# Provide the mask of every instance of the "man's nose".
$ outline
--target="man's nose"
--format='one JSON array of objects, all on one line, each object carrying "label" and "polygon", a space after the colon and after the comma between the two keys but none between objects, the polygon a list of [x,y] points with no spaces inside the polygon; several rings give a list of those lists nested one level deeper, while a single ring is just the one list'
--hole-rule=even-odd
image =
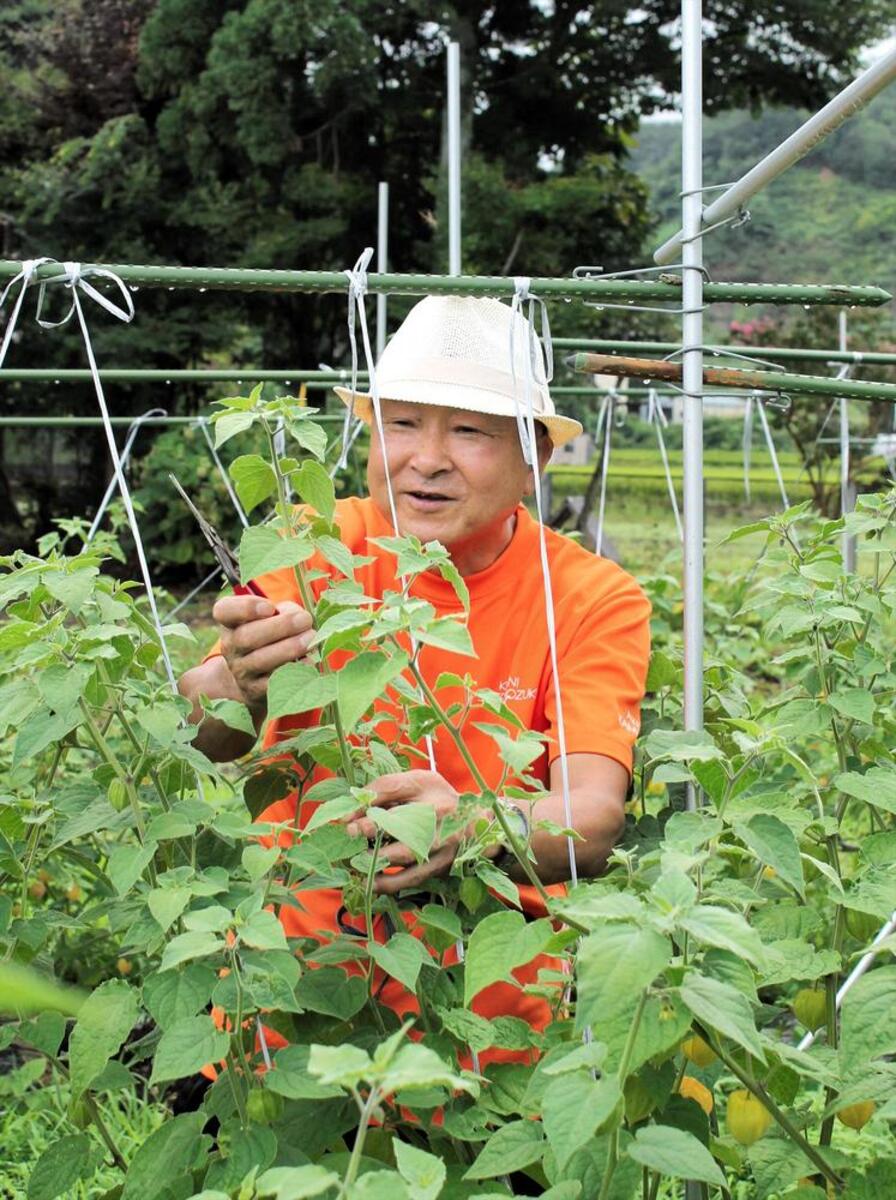
[{"label": "man's nose", "polygon": [[430,476],[450,470],[452,466],[446,439],[440,430],[421,428],[417,432],[410,461],[410,465],[421,474]]}]

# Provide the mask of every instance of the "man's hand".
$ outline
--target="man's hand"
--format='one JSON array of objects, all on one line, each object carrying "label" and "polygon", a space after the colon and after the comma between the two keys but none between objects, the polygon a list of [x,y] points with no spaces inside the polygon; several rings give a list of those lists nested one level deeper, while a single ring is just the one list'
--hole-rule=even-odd
[{"label": "man's hand", "polygon": [[225,597],[215,603],[213,615],[219,626],[221,653],[187,672],[179,680],[178,689],[194,706],[189,720],[200,727],[193,744],[214,761],[231,761],[249,752],[257,739],[206,716],[199,701],[203,694],[211,699],[232,699],[246,704],[253,718],[257,736],[266,717],[268,681],[274,670],[285,663],[295,661],[306,654],[311,637],[312,620],[308,612],[292,601],[282,601],[277,608],[268,600],[251,595]]},{"label": "man's hand", "polygon": [[[447,874],[456,855],[464,834],[463,830],[453,832],[442,838],[442,824],[457,811],[459,800],[457,791],[438,773],[425,770],[411,770],[406,772],[385,775],[371,782],[369,786],[376,794],[374,805],[388,808],[406,804],[427,804],[436,812],[436,837],[427,859],[419,864],[412,850],[403,843],[388,843],[381,847],[378,858],[392,865],[403,867],[401,871],[377,874],[373,885],[379,894],[393,894],[403,889],[418,886],[427,879]],[[350,834],[363,836],[370,840],[376,837],[379,829],[369,817],[355,815],[348,819],[347,829]]]},{"label": "man's hand", "polygon": [[221,651],[234,682],[237,693],[233,698],[242,700],[253,712],[265,712],[269,676],[281,665],[298,660],[307,654],[313,634],[311,614],[292,601],[282,601],[277,608],[267,600],[253,596],[229,596],[218,600],[213,609],[213,616],[220,628]]}]

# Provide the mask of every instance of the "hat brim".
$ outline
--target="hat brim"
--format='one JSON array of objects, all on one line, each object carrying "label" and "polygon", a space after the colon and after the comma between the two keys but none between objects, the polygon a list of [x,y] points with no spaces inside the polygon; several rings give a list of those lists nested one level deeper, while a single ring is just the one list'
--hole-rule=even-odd
[{"label": "hat brim", "polygon": [[[428,382],[425,396],[421,388],[414,387],[411,394],[400,394],[404,389],[397,387],[386,388],[380,395],[381,399],[433,405],[512,418],[507,409],[507,400],[504,396],[499,401],[494,392],[465,387],[460,393],[456,384]],[[544,425],[555,449],[583,433],[583,425],[577,420],[555,414],[535,413],[535,419]],[[370,393],[356,392],[341,386],[335,386],[334,391],[346,406],[353,407],[355,416],[369,425],[373,419],[373,403]]]}]

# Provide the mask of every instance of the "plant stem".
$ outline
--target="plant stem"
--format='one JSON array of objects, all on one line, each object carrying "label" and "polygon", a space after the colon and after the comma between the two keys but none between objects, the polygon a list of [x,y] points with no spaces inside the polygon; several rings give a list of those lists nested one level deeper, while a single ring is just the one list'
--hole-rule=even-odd
[{"label": "plant stem", "polygon": [[781,1128],[802,1151],[824,1177],[836,1187],[843,1187],[843,1182],[816,1148],[810,1144],[803,1134],[773,1100],[762,1084],[736,1062],[709,1029],[696,1022],[694,1028],[708,1043],[731,1073],[761,1102]]},{"label": "plant stem", "polygon": [[[125,1174],[128,1169],[128,1164],[118,1149],[116,1144],[104,1121],[100,1110],[95,1098],[85,1091],[83,1097],[90,1113],[91,1122],[95,1125],[98,1133],[112,1156],[116,1166]],[[56,1056],[47,1055],[48,1059],[65,1080],[70,1080],[70,1073],[68,1069]]]},{"label": "plant stem", "polygon": [[[620,1092],[622,1093],[628,1073],[640,1024],[648,996],[648,989],[644,988],[641,993],[624,1046],[617,1073],[617,1080]],[[605,1173],[603,1178],[598,1200],[607,1200],[614,1173],[618,1162],[620,1125],[616,1124],[612,1134]]]},{"label": "plant stem", "polygon": [[345,1177],[342,1183],[339,1194],[340,1199],[348,1196],[357,1176],[367,1131],[373,1112],[379,1100],[379,1092],[373,1085],[361,1112],[359,1123]]},{"label": "plant stem", "polygon": [[[491,791],[483,777],[458,731],[426,682],[416,663],[412,660],[410,668],[428,703],[433,709],[454,743],[478,788],[485,794]],[[499,804],[493,803],[492,810],[507,844],[519,862],[529,881],[535,888],[548,909],[553,900],[531,863],[525,848],[517,838]],[[589,933],[586,927],[567,917],[563,917],[566,924],[582,933]]]}]

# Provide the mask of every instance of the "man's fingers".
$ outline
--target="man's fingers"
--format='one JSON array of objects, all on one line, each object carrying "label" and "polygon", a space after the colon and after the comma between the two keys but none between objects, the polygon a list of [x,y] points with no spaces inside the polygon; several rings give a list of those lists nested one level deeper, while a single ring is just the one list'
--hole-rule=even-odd
[{"label": "man's fingers", "polygon": [[441,849],[424,862],[394,873],[379,873],[374,880],[375,893],[388,895],[395,894],[404,889],[418,886],[429,879],[447,872],[456,854],[456,845],[449,845]]},{"label": "man's fingers", "polygon": [[277,611],[274,605],[268,600],[251,595],[239,596],[225,596],[216,601],[212,611],[213,618],[218,624],[228,628],[235,628],[247,622],[261,618],[273,616]]},{"label": "man's fingers", "polygon": [[312,617],[303,609],[282,613],[263,618],[256,618],[232,629],[229,635],[229,647],[238,654],[247,655],[263,647],[309,632],[312,627]]},{"label": "man's fingers", "polygon": [[434,777],[431,772],[419,770],[405,771],[384,775],[373,780],[367,785],[375,794],[373,804],[386,807],[420,798]]},{"label": "man's fingers", "polygon": [[277,668],[286,663],[295,661],[307,653],[309,640],[313,634],[309,633],[281,640],[244,655],[238,655],[235,660],[230,660],[232,672],[239,683],[242,678],[266,678]]}]

